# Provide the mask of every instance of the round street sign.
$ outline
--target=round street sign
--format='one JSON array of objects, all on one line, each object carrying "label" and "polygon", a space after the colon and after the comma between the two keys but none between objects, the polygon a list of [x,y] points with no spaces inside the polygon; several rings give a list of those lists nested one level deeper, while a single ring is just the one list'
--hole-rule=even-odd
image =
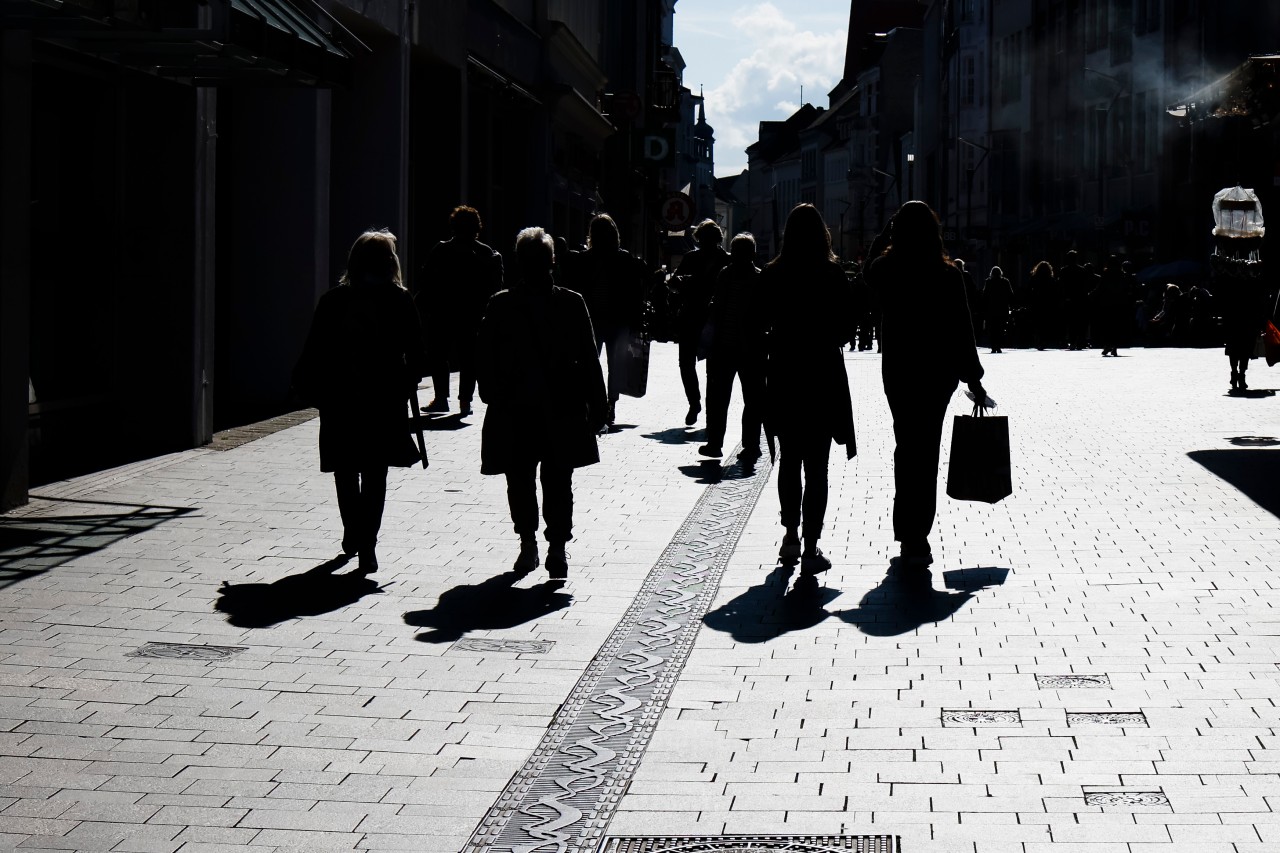
[{"label": "round street sign", "polygon": [[663,225],[670,231],[678,231],[686,229],[691,225],[694,217],[694,206],[691,197],[684,193],[674,192],[667,195],[662,202],[659,212],[659,217]]}]

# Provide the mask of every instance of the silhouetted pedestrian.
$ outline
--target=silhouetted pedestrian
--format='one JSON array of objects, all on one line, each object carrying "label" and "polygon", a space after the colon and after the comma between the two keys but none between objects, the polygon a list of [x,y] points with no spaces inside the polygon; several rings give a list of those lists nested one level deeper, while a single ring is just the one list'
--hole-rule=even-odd
[{"label": "silhouetted pedestrian", "polygon": [[681,377],[689,407],[685,422],[689,426],[693,425],[702,409],[701,394],[696,369],[699,348],[717,276],[728,263],[730,257],[721,245],[724,233],[714,221],[705,220],[695,228],[694,237],[697,247],[683,258],[676,272],[679,288],[680,309],[677,324],[678,357]]},{"label": "silhouetted pedestrian", "polygon": [[[982,325],[987,313],[983,309],[983,295],[986,290],[980,289],[974,277],[969,271],[965,261],[957,258],[953,260],[953,264],[960,270],[964,282],[967,301],[974,324],[975,340],[980,339],[983,332]],[[998,350],[999,344],[993,344],[992,346]],[[1006,304],[1006,323],[1008,306]],[[1002,327],[1001,334],[1005,331]],[[1012,303],[1012,297],[1008,302]]]},{"label": "silhouetted pedestrian", "polygon": [[321,471],[333,473],[344,531],[341,548],[348,555],[359,554],[359,568],[371,572],[378,568],[375,548],[383,514],[388,466],[413,466],[421,457],[410,436],[407,404],[426,366],[418,314],[407,290],[403,287],[395,237],[387,229],[363,233],[352,246],[340,284],[323,295],[317,305],[305,347],[294,373],[294,386],[303,400],[318,406],[320,413],[319,447]]},{"label": "silhouetted pedestrian", "polygon": [[1132,314],[1134,301],[1129,286],[1128,280],[1121,268],[1119,259],[1112,254],[1106,261],[1093,294],[1093,301],[1097,342],[1102,346],[1102,356],[1118,356],[1118,346]]},{"label": "silhouetted pedestrian", "polygon": [[[901,543],[901,555],[909,564],[926,566],[933,561],[928,537],[936,514],[937,473],[943,422],[950,399],[960,381],[966,382],[978,402],[987,400],[981,381],[984,372],[977,353],[962,278],[945,253],[939,220],[923,201],[910,201],[903,205],[872,245],[873,257],[867,277],[879,293],[884,316],[882,378],[893,419],[895,440],[893,525],[895,539]],[[929,330],[928,338],[922,338],[921,330]]]},{"label": "silhouetted pedestrian", "polygon": [[1066,253],[1060,276],[1067,345],[1067,350],[1083,350],[1089,347],[1089,330],[1090,296],[1097,286],[1096,277],[1090,273],[1080,261],[1080,256],[1074,249]]},{"label": "silhouetted pedestrian", "polygon": [[714,334],[707,360],[707,416],[706,443],[698,450],[703,456],[718,457],[723,454],[722,444],[727,430],[727,418],[735,375],[741,383],[743,399],[741,460],[752,463],[760,457],[761,412],[763,405],[766,332],[764,328],[765,303],[760,285],[760,270],[755,264],[756,243],[752,234],[744,232],[735,236],[730,245],[730,263],[719,274],[710,308]]},{"label": "silhouetted pedestrian", "polygon": [[425,410],[435,412],[448,412],[451,365],[459,370],[459,401],[461,414],[470,415],[475,386],[475,352],[477,331],[488,299],[503,287],[503,267],[501,255],[477,239],[482,229],[482,221],[476,208],[464,205],[454,208],[449,219],[453,237],[434,246],[420,266],[415,282],[415,298],[426,329],[435,397]]},{"label": "silhouetted pedestrian", "polygon": [[588,247],[586,251],[572,253],[562,284],[582,295],[588,308],[598,348],[606,350],[608,367],[608,408],[606,421],[610,426],[615,422],[617,402],[624,379],[621,349],[643,324],[643,305],[648,273],[644,263],[620,246],[620,235],[614,220],[605,213],[592,218],[589,228]]},{"label": "silhouetted pedestrian", "polygon": [[1034,266],[1031,272],[1028,285],[1034,326],[1035,346],[1039,350],[1057,346],[1060,340],[1060,333],[1063,309],[1063,300],[1058,281],[1053,268],[1047,261],[1041,261]]},{"label": "silhouetted pedestrian", "polygon": [[[800,558],[803,571],[811,573],[826,570],[831,564],[817,546],[823,527],[828,497],[828,466],[832,441],[845,445],[848,459],[857,454],[851,400],[842,349],[851,337],[852,288],[832,253],[830,233],[816,207],[802,203],[789,213],[779,254],[764,269],[760,280],[768,311],[768,354],[764,420],[767,433],[778,438],[780,454],[778,488],[784,534],[779,554],[782,558]],[[799,532],[803,521],[803,542]]]},{"label": "silhouetted pedestrian", "polygon": [[[983,286],[982,301],[986,309],[986,321],[989,345],[991,353],[1002,353],[1009,318],[1010,308],[1014,298],[1012,284],[1003,274],[1002,269],[998,266],[993,266]],[[969,302],[971,314],[973,314],[973,303]]]},{"label": "silhouetted pedestrian", "polygon": [[511,519],[522,543],[513,569],[526,573],[540,565],[536,539],[539,510],[535,483],[540,468],[547,549],[546,566],[551,578],[567,577],[566,542],[572,539],[572,471],[599,461],[596,434],[603,426],[607,405],[604,383],[587,306],[579,293],[553,285],[554,242],[541,227],[523,229],[518,235],[515,250],[521,278],[518,284],[493,296],[485,312],[479,334],[478,372],[481,397],[488,404],[482,432],[482,474],[505,474]]}]

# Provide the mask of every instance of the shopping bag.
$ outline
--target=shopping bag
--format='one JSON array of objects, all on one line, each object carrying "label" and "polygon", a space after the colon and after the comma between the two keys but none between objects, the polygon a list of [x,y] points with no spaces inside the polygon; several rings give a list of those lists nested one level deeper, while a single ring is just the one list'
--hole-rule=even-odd
[{"label": "shopping bag", "polygon": [[1267,321],[1260,339],[1263,343],[1264,352],[1262,356],[1266,359],[1268,366],[1273,366],[1280,361],[1280,329],[1271,321]]},{"label": "shopping bag", "polygon": [[1008,417],[988,415],[982,407],[975,405],[972,415],[955,416],[946,493],[953,499],[994,503],[1012,494]]},{"label": "shopping bag", "polygon": [[[649,362],[650,344],[640,333],[619,336],[615,341],[611,355],[611,379],[617,383],[617,387],[609,390],[631,397],[643,397],[647,390],[647,379]],[[612,367],[613,362],[619,365],[616,369]]]}]

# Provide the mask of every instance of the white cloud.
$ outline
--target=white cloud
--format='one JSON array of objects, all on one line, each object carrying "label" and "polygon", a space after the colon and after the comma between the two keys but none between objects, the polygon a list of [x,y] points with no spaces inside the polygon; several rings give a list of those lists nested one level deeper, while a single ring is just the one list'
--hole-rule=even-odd
[{"label": "white cloud", "polygon": [[759,120],[782,120],[799,107],[802,85],[804,100],[817,106],[827,106],[827,93],[839,80],[843,70],[846,29],[807,29],[796,15],[784,13],[775,3],[763,2],[740,8],[729,18],[738,57],[719,83],[705,89],[707,118],[716,130],[716,173],[723,175],[736,173],[746,166],[745,147],[757,140]]}]

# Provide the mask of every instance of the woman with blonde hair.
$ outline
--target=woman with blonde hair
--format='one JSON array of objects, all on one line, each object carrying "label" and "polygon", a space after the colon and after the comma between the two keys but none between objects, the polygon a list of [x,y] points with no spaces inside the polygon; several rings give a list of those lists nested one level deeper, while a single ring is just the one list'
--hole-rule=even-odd
[{"label": "woman with blonde hair", "polygon": [[333,473],[344,531],[341,547],[347,556],[359,554],[359,569],[370,573],[378,568],[375,548],[383,514],[388,467],[409,467],[421,459],[409,433],[408,400],[427,368],[418,315],[411,296],[402,283],[395,236],[386,229],[365,231],[353,244],[339,285],[325,293],[317,304],[308,338],[294,374],[294,386],[302,399],[320,410],[320,470]]}]

